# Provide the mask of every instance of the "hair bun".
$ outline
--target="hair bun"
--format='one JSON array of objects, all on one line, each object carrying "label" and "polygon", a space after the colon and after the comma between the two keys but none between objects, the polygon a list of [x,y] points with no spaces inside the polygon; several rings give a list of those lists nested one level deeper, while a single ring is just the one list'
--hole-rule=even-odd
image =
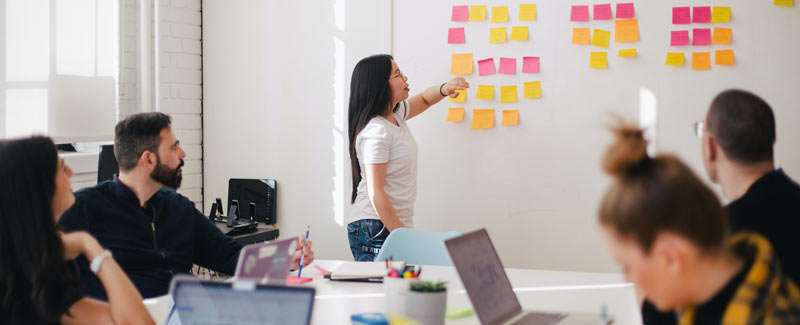
[{"label": "hair bun", "polygon": [[603,170],[615,177],[622,177],[627,175],[639,166],[647,157],[647,143],[644,137],[643,130],[631,124],[619,121],[611,129],[615,139],[613,144],[608,147],[603,156],[602,165]]}]

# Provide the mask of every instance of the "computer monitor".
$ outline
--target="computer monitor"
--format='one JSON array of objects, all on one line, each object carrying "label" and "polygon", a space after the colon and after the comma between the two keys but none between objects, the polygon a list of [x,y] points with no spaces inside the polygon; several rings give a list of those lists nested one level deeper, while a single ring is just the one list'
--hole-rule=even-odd
[{"label": "computer monitor", "polygon": [[276,210],[276,204],[277,182],[273,179],[241,179],[235,178],[229,180],[228,197],[228,206],[230,206],[235,199],[240,203],[239,218],[247,219],[251,218],[249,205],[252,201],[256,206],[255,210],[257,214],[252,218],[259,222],[267,224],[273,224],[277,223]]}]

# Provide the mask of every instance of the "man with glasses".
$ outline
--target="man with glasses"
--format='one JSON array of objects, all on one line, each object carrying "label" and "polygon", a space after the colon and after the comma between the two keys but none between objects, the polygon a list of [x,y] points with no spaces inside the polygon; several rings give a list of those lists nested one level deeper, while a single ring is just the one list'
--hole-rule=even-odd
[{"label": "man with glasses", "polygon": [[[727,90],[718,95],[712,102],[704,121],[694,123],[695,134],[701,139],[703,163],[710,180],[719,185],[725,198],[729,202],[726,207],[732,232],[749,231],[761,233],[771,241],[782,266],[782,271],[796,282],[800,282],[800,204],[800,186],[786,175],[781,168],[775,169],[773,147],[776,139],[775,121],[772,109],[765,101],[754,94],[741,90]],[[645,301],[642,308],[644,324],[677,324],[675,313],[662,313],[657,311],[653,305]]]}]

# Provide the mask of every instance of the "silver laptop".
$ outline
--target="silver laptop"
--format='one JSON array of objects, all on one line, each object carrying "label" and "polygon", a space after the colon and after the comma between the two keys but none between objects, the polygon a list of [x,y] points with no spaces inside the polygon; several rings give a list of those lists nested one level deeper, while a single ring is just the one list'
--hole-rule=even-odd
[{"label": "silver laptop", "polygon": [[238,280],[231,282],[200,280],[190,276],[176,276],[171,283],[170,292],[173,303],[166,324],[171,325],[221,325],[226,324],[249,325],[307,325],[311,322],[315,292],[313,287],[286,286],[274,285],[260,285],[251,280]]},{"label": "silver laptop", "polygon": [[569,324],[590,324],[594,325],[607,323],[599,315],[578,313],[565,314],[561,313],[523,311],[489,236],[484,228],[461,236],[452,238],[445,241],[449,253],[466,290],[481,324],[489,325],[512,324],[528,325]]},{"label": "silver laptop", "polygon": [[241,249],[234,276],[237,279],[252,279],[262,283],[266,283],[285,284],[287,278],[290,270],[293,254],[296,248],[297,239],[293,237],[288,239],[247,245]]}]

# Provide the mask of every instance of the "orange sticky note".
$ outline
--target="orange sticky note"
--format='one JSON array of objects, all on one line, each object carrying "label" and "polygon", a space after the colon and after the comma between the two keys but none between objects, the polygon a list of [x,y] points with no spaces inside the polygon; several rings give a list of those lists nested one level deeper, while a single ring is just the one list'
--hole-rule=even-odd
[{"label": "orange sticky note", "polygon": [[731,11],[731,7],[716,6],[712,8],[712,23],[725,23],[730,22],[732,14]]},{"label": "orange sticky note", "polygon": [[530,3],[528,4],[520,4],[519,9],[519,21],[535,21],[537,18],[537,7],[535,3]]},{"label": "orange sticky note", "polygon": [[527,99],[536,99],[541,98],[542,94],[541,83],[541,81],[532,81],[530,82],[526,82],[523,84],[524,88],[524,97]]},{"label": "orange sticky note", "polygon": [[469,20],[472,21],[482,21],[486,20],[487,13],[487,9],[485,5],[470,5],[469,8]]},{"label": "orange sticky note", "polygon": [[517,86],[515,85],[511,85],[507,86],[502,86],[500,87],[501,95],[501,103],[517,103],[518,99],[517,92]]},{"label": "orange sticky note", "polygon": [[465,103],[467,94],[465,89],[454,90],[457,94],[457,96],[455,97],[448,97],[448,101],[450,102],[457,103]]},{"label": "orange sticky note", "polygon": [[609,48],[611,33],[608,31],[600,29],[594,29],[591,40],[591,44],[597,46],[605,48]]},{"label": "orange sticky note", "polygon": [[464,120],[465,118],[465,109],[463,108],[450,108],[448,109],[447,120],[449,122],[460,122]]},{"label": "orange sticky note", "polygon": [[680,52],[668,52],[666,56],[665,63],[665,65],[676,66],[676,67],[683,66],[685,63],[685,58],[684,53]]},{"label": "orange sticky note", "polygon": [[492,85],[479,85],[477,90],[476,97],[477,98],[483,100],[493,100],[494,98],[494,86]]},{"label": "orange sticky note", "polygon": [[473,71],[473,57],[472,53],[453,53],[451,61],[451,74],[461,76],[471,75]]},{"label": "orange sticky note", "polygon": [[515,126],[519,125],[519,110],[515,109],[511,110],[503,110],[502,115],[502,125],[506,127],[511,126]]},{"label": "orange sticky note", "polygon": [[490,28],[490,38],[489,42],[492,44],[499,44],[506,43],[507,41],[507,28],[505,27],[497,27],[493,28]]},{"label": "orange sticky note", "polygon": [[491,21],[494,23],[508,22],[509,20],[509,10],[508,6],[493,6],[492,9],[492,17]]},{"label": "orange sticky note", "polygon": [[711,63],[710,56],[710,52],[692,52],[692,70],[710,70]]},{"label": "orange sticky note", "polygon": [[588,28],[573,28],[572,43],[578,45],[589,45],[590,43],[590,29]]},{"label": "orange sticky note", "polygon": [[619,43],[628,43],[635,42],[639,41],[640,37],[638,23],[638,19],[630,19],[626,20],[615,20],[615,41]]},{"label": "orange sticky note", "polygon": [[735,55],[733,50],[728,49],[726,50],[719,50],[715,51],[715,64],[719,65],[730,66],[735,65]]},{"label": "orange sticky note", "polygon": [[472,129],[478,130],[481,129],[489,129],[494,128],[495,120],[495,109],[473,109],[472,120]]},{"label": "orange sticky note", "polygon": [[608,67],[608,53],[606,52],[591,52],[590,55],[590,68],[597,69],[607,69]]},{"label": "orange sticky note", "polygon": [[527,41],[529,38],[529,30],[528,26],[512,26],[511,39],[517,41]]},{"label": "orange sticky note", "polygon": [[727,45],[732,43],[732,28],[714,28],[713,33],[712,39],[712,43],[716,45]]}]

